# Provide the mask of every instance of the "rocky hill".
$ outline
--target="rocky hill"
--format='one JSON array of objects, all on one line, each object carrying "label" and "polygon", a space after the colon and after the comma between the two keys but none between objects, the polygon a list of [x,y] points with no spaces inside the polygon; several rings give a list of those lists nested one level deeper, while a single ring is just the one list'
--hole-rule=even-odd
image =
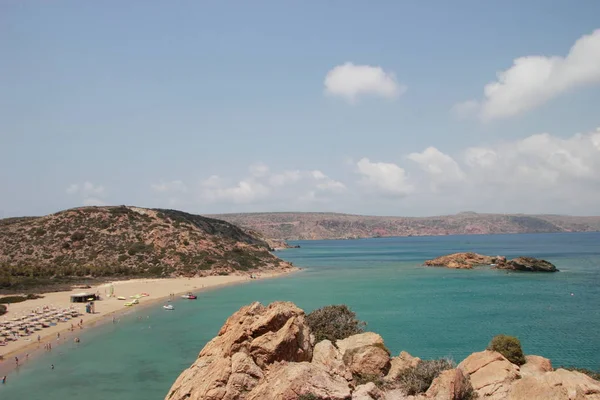
[{"label": "rocky hill", "polygon": [[600,231],[600,217],[579,217],[554,215],[482,214],[467,212],[454,215],[427,217],[389,217],[326,213],[274,213],[222,214],[212,216],[258,232],[268,238],[290,240],[345,239],[392,236],[418,236],[441,235],[481,234],[574,232]]},{"label": "rocky hill", "polygon": [[67,210],[43,217],[11,218],[0,221],[0,287],[9,286],[16,281],[27,279],[80,276],[182,276],[225,274],[246,270],[285,268],[290,266],[271,254],[269,245],[257,235],[253,235],[227,222],[173,210],[154,209],[120,206],[116,207],[87,207]]},{"label": "rocky hill", "polygon": [[405,352],[392,357],[381,336],[372,332],[361,333],[335,342],[324,340],[316,343],[304,312],[292,303],[276,302],[266,307],[258,303],[243,307],[227,320],[216,337],[206,344],[191,367],[182,372],[170,389],[164,400],[410,400],[469,400],[477,398],[491,400],[596,400],[600,398],[600,383],[585,374],[560,368],[555,370],[550,360],[537,356],[525,356],[517,365],[498,352],[489,350],[473,353],[457,365],[447,360],[422,360]]}]

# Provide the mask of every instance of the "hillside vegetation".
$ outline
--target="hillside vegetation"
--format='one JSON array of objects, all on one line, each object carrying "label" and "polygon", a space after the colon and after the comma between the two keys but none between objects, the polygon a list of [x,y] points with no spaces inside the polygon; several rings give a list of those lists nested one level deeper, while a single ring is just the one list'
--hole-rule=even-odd
[{"label": "hillside vegetation", "polygon": [[394,236],[417,236],[440,235],[526,233],[575,232],[600,231],[600,217],[581,217],[550,215],[527,215],[481,214],[467,212],[454,215],[429,217],[394,217],[368,216],[328,213],[270,213],[224,214],[212,216],[251,230],[259,232],[264,236],[271,239],[294,240],[342,239]]},{"label": "hillside vegetation", "polygon": [[0,220],[0,287],[9,287],[25,283],[72,277],[151,276],[155,277],[227,274],[237,271],[246,271],[261,268],[268,269],[288,266],[269,252],[269,245],[261,239],[227,222],[173,210],[151,209],[120,206],[116,207],[89,207],[73,209],[42,217],[15,218]]}]

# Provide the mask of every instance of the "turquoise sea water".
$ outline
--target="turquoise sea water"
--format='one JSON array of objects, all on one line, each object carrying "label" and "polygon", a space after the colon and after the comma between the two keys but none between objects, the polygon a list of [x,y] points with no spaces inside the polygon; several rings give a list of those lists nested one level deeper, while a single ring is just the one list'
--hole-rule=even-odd
[{"label": "turquoise sea water", "polygon": [[[176,300],[173,312],[163,311],[160,305],[134,310],[117,324],[109,323],[83,333],[79,345],[70,342],[36,358],[8,376],[7,384],[0,386],[0,399],[90,400],[105,399],[145,400],[162,399],[179,373],[191,364],[204,344],[215,335],[227,317],[242,306],[256,300],[266,303],[277,300],[291,300],[307,311],[324,305],[346,303],[368,324],[368,329],[380,333],[394,355],[403,349],[422,358],[449,356],[459,361],[472,352],[483,350],[494,334],[503,333],[519,336],[526,353],[548,356],[556,366],[567,364],[600,370],[600,233],[576,233],[572,234],[547,234],[389,238],[343,241],[302,241],[300,249],[290,249],[277,254],[306,270],[291,276],[228,287],[200,293],[197,301]],[[423,260],[458,251],[472,251],[493,255],[500,254],[510,257],[525,255],[549,259],[562,271],[555,274],[510,273],[482,268],[474,270],[456,270],[422,267]]]}]

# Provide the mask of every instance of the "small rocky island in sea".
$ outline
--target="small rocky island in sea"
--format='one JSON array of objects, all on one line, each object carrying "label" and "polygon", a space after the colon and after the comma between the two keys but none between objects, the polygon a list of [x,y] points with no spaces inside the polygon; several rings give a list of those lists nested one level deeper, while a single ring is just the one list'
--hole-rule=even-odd
[{"label": "small rocky island in sea", "polygon": [[600,397],[600,382],[594,379],[594,371],[577,371],[553,367],[549,359],[533,355],[524,355],[519,340],[513,337],[501,335],[494,337],[486,350],[471,354],[457,365],[449,359],[422,360],[403,351],[395,357],[391,355],[379,333],[363,332],[363,325],[355,318],[355,314],[344,305],[328,306],[305,315],[303,310],[288,302],[275,302],[266,307],[257,302],[242,308],[228,318],[216,337],[206,344],[192,365],[177,378],[164,400],[471,400],[475,399],[498,400],[594,400]]},{"label": "small rocky island in sea", "polygon": [[497,269],[532,272],[558,272],[557,267],[548,261],[531,257],[518,257],[509,261],[503,256],[488,256],[466,251],[465,253],[456,253],[439,257],[434,259],[425,261],[424,266],[444,267],[458,269],[472,269],[477,266],[491,266]]}]

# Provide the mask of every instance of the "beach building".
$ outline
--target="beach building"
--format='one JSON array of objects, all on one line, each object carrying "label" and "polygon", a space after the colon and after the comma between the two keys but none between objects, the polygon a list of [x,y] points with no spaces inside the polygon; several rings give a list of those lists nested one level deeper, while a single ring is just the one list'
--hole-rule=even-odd
[{"label": "beach building", "polygon": [[73,303],[84,303],[97,300],[97,295],[93,293],[88,293],[84,292],[82,293],[74,294],[70,296],[70,302]]}]

